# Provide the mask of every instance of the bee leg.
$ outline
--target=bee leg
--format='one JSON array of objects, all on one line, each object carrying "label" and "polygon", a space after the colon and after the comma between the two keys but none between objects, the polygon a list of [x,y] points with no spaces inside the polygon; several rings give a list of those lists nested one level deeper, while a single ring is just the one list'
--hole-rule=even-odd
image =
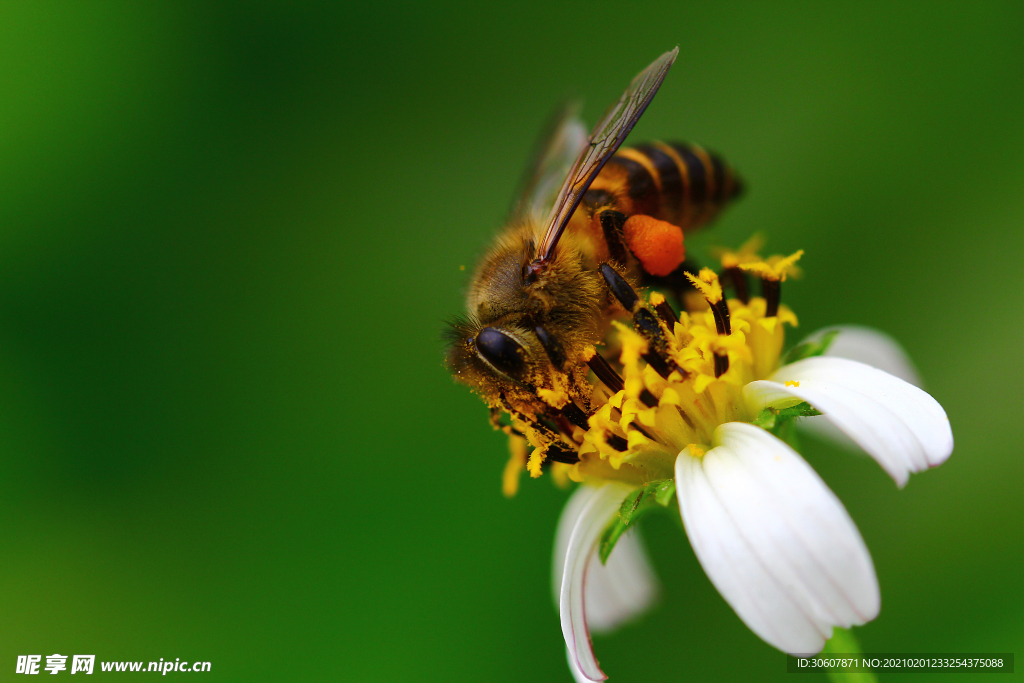
[{"label": "bee leg", "polygon": [[524,436],[521,432],[511,425],[502,424],[501,417],[504,411],[500,408],[496,407],[491,407],[489,410],[489,421],[491,425],[495,430],[504,432],[509,435]]},{"label": "bee leg", "polygon": [[607,262],[598,267],[611,292],[625,309],[633,314],[635,329],[648,340],[648,350],[642,357],[665,379],[674,370],[682,371],[669,356],[667,350],[668,344],[657,316],[643,306],[637,294],[625,279]]},{"label": "bee leg", "polygon": [[570,423],[584,430],[590,429],[587,417],[583,410],[570,400],[565,406],[558,410],[558,413],[566,419]]},{"label": "bee leg", "polygon": [[587,362],[590,368],[598,379],[604,383],[608,389],[614,393],[623,390],[624,386],[624,380],[612,367],[604,357],[595,352],[594,354]]},{"label": "bee leg", "polygon": [[[568,445],[563,443],[558,435],[549,426],[514,410],[502,395],[503,407],[514,419],[529,425],[544,442],[546,460],[572,464],[579,461],[578,453]],[[565,407],[561,411],[554,411],[555,417],[564,416],[571,422],[575,419],[579,419],[579,416],[574,414],[572,419],[565,414]],[[583,429],[588,429],[586,416],[582,415]],[[582,411],[572,402],[568,403],[581,415]]]},{"label": "bee leg", "polygon": [[608,249],[610,258],[623,266],[628,263],[628,253],[624,241],[624,228],[627,218],[625,214],[613,209],[604,209],[595,215],[601,226],[603,235]]},{"label": "bee leg", "polygon": [[670,358],[667,352],[668,345],[657,317],[645,308],[639,308],[634,315],[634,326],[648,341],[648,351],[642,356],[662,377],[667,379],[670,373],[674,370],[679,369],[675,362]]},{"label": "bee leg", "polygon": [[[558,434],[542,423],[519,416],[526,422],[543,438],[546,459],[552,461],[573,464],[579,461],[579,456],[576,450],[562,441]],[[554,417],[565,415],[556,411]],[[586,421],[584,416],[584,425]]]},{"label": "bee leg", "polygon": [[556,442],[552,442],[545,451],[546,460],[555,462],[559,462],[569,464],[574,464],[580,461],[578,453]]},{"label": "bee leg", "polygon": [[534,331],[554,367],[561,371],[565,372],[566,357],[564,348],[559,340],[544,328],[540,326],[535,326]]},{"label": "bee leg", "polygon": [[[535,326],[534,331],[546,352],[553,366],[560,371],[566,374],[571,388],[570,394],[575,395],[587,404],[589,403],[579,388],[575,375],[567,365],[567,358],[563,346],[559,340],[542,326]],[[587,420],[587,413],[571,401],[560,410],[569,422],[585,430],[589,428]]]},{"label": "bee leg", "polygon": [[627,312],[634,313],[639,303],[639,298],[635,291],[623,277],[609,263],[604,263],[599,266],[599,271],[604,279],[611,292]]}]

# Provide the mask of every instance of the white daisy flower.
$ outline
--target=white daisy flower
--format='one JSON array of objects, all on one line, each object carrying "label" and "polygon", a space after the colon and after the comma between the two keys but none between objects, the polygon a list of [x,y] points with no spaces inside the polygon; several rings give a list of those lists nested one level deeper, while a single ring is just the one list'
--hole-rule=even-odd
[{"label": "white daisy flower", "polygon": [[[630,520],[630,511],[677,501],[683,523],[698,560],[726,601],[757,635],[783,652],[805,655],[819,652],[835,628],[864,624],[879,614],[879,588],[869,551],[842,503],[785,439],[798,421],[825,421],[877,461],[901,488],[912,473],[940,464],[952,453],[953,441],[949,421],[939,403],[913,384],[917,376],[896,343],[865,328],[840,329],[808,339],[780,362],[785,324],[797,324],[794,314],[778,302],[779,286],[800,253],[786,259],[725,263],[725,273],[749,270],[763,278],[765,297],[726,300],[717,276],[708,269],[692,280],[709,305],[707,312],[669,316],[656,293],[646,305],[661,314],[664,336],[660,341],[620,326],[621,375],[597,355],[590,362],[602,384],[595,389],[595,403],[602,406],[589,418],[589,430],[576,433],[580,462],[558,467],[580,485],[567,504],[557,531],[554,582],[571,669],[577,680],[605,680],[591,646],[589,632],[605,631],[638,615],[657,598],[657,581],[634,529],[615,540]],[[662,374],[645,361],[654,351],[663,359]],[[872,361],[875,367],[849,357]]]}]

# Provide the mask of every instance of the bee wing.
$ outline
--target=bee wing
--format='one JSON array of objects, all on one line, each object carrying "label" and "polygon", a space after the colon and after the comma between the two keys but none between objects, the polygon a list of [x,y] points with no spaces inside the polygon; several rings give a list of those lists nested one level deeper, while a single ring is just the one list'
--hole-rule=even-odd
[{"label": "bee wing", "polygon": [[592,131],[588,145],[577,158],[557,197],[546,223],[546,231],[538,247],[537,261],[543,263],[550,259],[557,243],[584,194],[610,157],[614,154],[645,110],[657,91],[678,54],[677,48],[665,53],[635,77],[618,102],[613,105]]},{"label": "bee wing", "polygon": [[573,165],[588,144],[587,130],[578,116],[580,107],[578,102],[568,102],[551,115],[542,137],[538,139],[520,184],[520,190],[510,212],[511,217],[534,216],[539,221],[547,217],[556,201],[561,185],[572,169]]}]

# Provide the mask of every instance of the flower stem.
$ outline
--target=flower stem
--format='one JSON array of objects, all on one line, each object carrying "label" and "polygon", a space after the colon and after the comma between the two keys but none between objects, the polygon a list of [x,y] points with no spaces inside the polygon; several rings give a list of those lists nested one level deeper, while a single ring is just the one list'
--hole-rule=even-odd
[{"label": "flower stem", "polygon": [[[851,630],[836,627],[833,631],[833,637],[826,642],[822,651],[822,655],[833,654],[862,654],[862,649]],[[873,672],[856,673],[826,670],[829,680],[833,683],[877,683],[877,678]]]}]

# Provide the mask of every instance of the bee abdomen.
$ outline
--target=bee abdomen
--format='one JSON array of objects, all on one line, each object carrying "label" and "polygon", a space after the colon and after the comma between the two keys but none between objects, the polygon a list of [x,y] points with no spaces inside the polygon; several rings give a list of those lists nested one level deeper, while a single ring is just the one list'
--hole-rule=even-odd
[{"label": "bee abdomen", "polygon": [[633,200],[632,212],[651,215],[679,226],[686,232],[711,222],[726,205],[742,193],[742,185],[731,166],[718,156],[694,144],[660,142],[622,149],[609,161],[625,169],[629,197]]}]

